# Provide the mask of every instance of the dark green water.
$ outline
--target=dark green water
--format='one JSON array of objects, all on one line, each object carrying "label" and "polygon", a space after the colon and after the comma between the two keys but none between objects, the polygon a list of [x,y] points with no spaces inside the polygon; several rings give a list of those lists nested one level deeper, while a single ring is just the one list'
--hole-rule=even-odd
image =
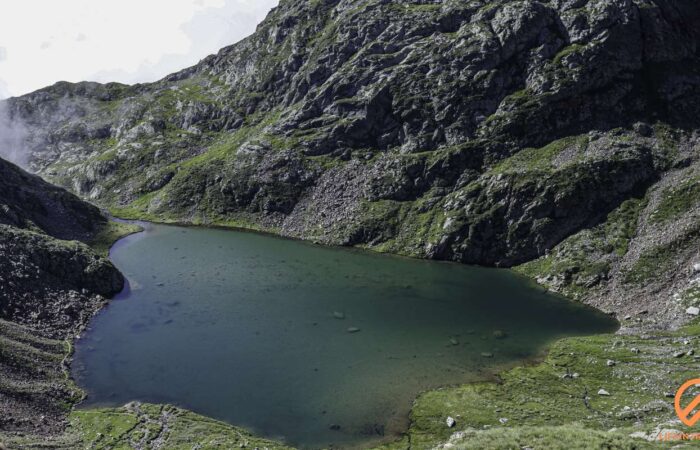
[{"label": "dark green water", "polygon": [[[74,376],[89,394],[88,405],[122,405],[132,400],[175,404],[302,447],[365,446],[381,439],[389,439],[405,430],[412,401],[425,389],[487,378],[495,370],[539,355],[551,341],[562,336],[592,334],[615,330],[615,321],[594,311],[546,293],[508,271],[413,260],[340,249],[331,249],[252,233],[149,225],[147,231],[121,240],[112,250],[111,258],[130,280],[130,287],[97,316],[76,345]],[[496,329],[508,333],[506,338],[495,338]],[[344,319],[334,318],[334,312],[343,313]],[[360,332],[348,333],[350,327],[360,328]]]}]

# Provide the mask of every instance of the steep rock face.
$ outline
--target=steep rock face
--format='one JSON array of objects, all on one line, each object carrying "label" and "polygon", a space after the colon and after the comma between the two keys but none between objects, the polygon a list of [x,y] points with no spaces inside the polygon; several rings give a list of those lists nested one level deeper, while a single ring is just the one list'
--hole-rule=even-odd
[{"label": "steep rock face", "polygon": [[61,241],[42,234],[0,225],[0,298],[0,318],[35,327],[52,336],[61,336],[66,332],[81,329],[98,308],[106,303],[106,299],[121,291],[124,279],[109,261],[96,255],[89,247],[77,241]]},{"label": "steep rock face", "polygon": [[679,167],[696,165],[696,133],[700,108],[700,8],[693,0],[497,0],[491,1],[283,0],[250,37],[156,83],[135,86],[61,83],[6,103],[7,121],[24,126],[31,169],[124,216],[188,222],[244,225],[331,244],[358,245],[416,256],[509,267],[545,256],[573,234],[599,226],[627,200],[643,196]]},{"label": "steep rock face", "polygon": [[123,277],[108,260],[99,256],[82,242],[91,242],[107,224],[107,220],[98,209],[61,188],[49,184],[37,176],[29,174],[12,164],[0,159],[0,318],[32,326],[53,337],[64,337],[82,328],[91,316],[105,301],[123,288]]},{"label": "steep rock face", "polygon": [[21,228],[27,228],[37,230],[61,239],[77,239],[88,240],[98,232],[107,222],[98,209],[61,188],[51,185],[35,175],[31,175],[10,163],[0,160],[0,224]]}]

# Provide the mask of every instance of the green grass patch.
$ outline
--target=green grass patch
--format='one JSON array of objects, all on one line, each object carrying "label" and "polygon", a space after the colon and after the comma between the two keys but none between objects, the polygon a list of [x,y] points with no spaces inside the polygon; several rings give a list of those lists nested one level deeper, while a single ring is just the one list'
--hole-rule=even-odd
[{"label": "green grass patch", "polygon": [[689,178],[677,186],[668,188],[661,193],[662,198],[657,208],[651,215],[650,219],[651,223],[665,223],[677,219],[690,210],[700,204],[700,178],[696,177]]},{"label": "green grass patch", "polygon": [[646,250],[642,253],[633,266],[626,271],[624,279],[625,283],[644,283],[656,279],[660,276],[674,269],[675,262],[679,259],[685,259],[681,256],[685,253],[692,250],[692,243],[700,237],[700,223],[695,223],[693,227],[686,232],[669,243],[660,245]]},{"label": "green grass patch", "polygon": [[586,135],[567,137],[553,142],[541,148],[526,148],[499,163],[491,169],[491,173],[495,174],[512,172],[547,171],[552,169],[553,161],[561,152],[571,147],[576,147],[581,150],[585,149],[588,137]]},{"label": "green grass patch", "polygon": [[[475,429],[475,441],[464,442],[462,448],[469,448],[475,442],[487,448],[511,448],[495,446],[500,440],[504,443],[525,438],[532,444],[538,433],[546,444],[556,435],[551,427],[562,427],[557,448],[582,448],[581,439],[587,436],[594,440],[602,438],[600,433],[615,428],[627,435],[635,431],[650,433],[658,425],[672,427],[675,416],[671,402],[667,395],[700,370],[700,363],[690,356],[679,358],[673,355],[678,352],[686,352],[698,343],[698,326],[691,326],[674,333],[662,332],[644,336],[607,334],[597,336],[568,338],[553,344],[546,359],[540,364],[512,369],[500,374],[498,383],[484,382],[427,392],[418,399],[411,414],[413,424],[409,433],[412,448],[429,448],[448,439],[455,430]],[[445,424],[447,415],[457,419],[457,428],[449,429]],[[598,395],[600,389],[606,390],[610,395]],[[645,441],[640,440],[638,445],[645,445]],[[610,435],[612,439],[623,435]],[[622,440],[625,446],[631,441]]]},{"label": "green grass patch", "polygon": [[550,289],[554,289],[571,298],[580,300],[607,278],[613,264],[626,254],[630,243],[636,234],[640,214],[647,204],[647,199],[627,199],[619,207],[609,214],[604,223],[590,229],[583,230],[571,236],[551,250],[547,255],[516,267],[516,271],[532,278],[538,279]]},{"label": "green grass patch", "polygon": [[564,48],[555,55],[552,61],[557,64],[561,64],[564,58],[568,56],[579,52],[585,48],[585,45],[577,44],[573,44]]},{"label": "green grass patch", "polygon": [[661,246],[645,251],[625,274],[624,279],[625,283],[630,283],[641,284],[657,278],[660,274],[665,273],[669,270],[676,252],[675,246],[671,245],[667,246]]},{"label": "green grass patch", "polygon": [[141,231],[140,227],[136,225],[127,223],[113,221],[109,221],[88,244],[95,251],[103,256],[108,256],[110,248],[117,240],[134,233]]},{"label": "green grass patch", "polygon": [[189,450],[193,448],[206,449],[256,448],[277,449],[285,449],[290,448],[270,440],[255,437],[245,430],[168,405],[132,404],[126,407],[113,409],[99,409],[77,410],[71,414],[68,433],[78,437],[82,448],[101,449],[155,448],[157,441],[160,447],[175,450]]},{"label": "green grass patch", "polygon": [[116,206],[110,208],[110,213],[114,216],[122,219],[133,220],[139,220],[158,221],[163,218],[149,212],[149,210],[151,203],[158,193],[156,192],[150,192],[152,193],[144,194],[126,206]]},{"label": "green grass patch", "polygon": [[521,450],[527,448],[534,449],[567,450],[612,449],[619,450],[641,450],[661,447],[657,444],[643,441],[637,438],[631,438],[627,433],[596,430],[589,429],[577,424],[558,426],[515,427],[483,430],[466,430],[463,435],[451,441],[455,450]]}]

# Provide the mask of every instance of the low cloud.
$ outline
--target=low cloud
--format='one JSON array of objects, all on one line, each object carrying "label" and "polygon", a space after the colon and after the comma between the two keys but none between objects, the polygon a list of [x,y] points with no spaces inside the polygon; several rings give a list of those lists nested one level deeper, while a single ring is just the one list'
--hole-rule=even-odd
[{"label": "low cloud", "polygon": [[[26,140],[28,136],[28,130],[24,123],[20,120],[13,118],[7,101],[0,99],[0,157],[23,167],[27,167],[29,157],[29,153],[26,147]],[[2,94],[2,85],[0,82],[0,97]]]},{"label": "low cloud", "polygon": [[[28,136],[28,129],[21,120],[13,119],[10,112],[8,103],[6,100],[10,95],[7,84],[0,78],[0,158],[10,161],[25,168],[28,163],[28,152],[26,146],[26,140]],[[2,55],[6,56],[5,48],[0,47],[0,61],[2,61]]]},{"label": "low cloud", "polygon": [[9,97],[10,97],[10,93],[6,83],[1,79],[0,80],[0,102],[5,99]]}]

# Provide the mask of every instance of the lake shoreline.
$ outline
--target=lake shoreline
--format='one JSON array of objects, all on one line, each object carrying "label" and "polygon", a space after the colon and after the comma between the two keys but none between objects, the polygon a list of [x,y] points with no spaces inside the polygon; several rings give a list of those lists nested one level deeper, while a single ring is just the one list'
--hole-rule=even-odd
[{"label": "lake shoreline", "polygon": [[[196,221],[168,218],[143,213],[140,215],[126,214],[122,211],[112,209],[111,213],[117,220],[149,223],[166,226],[177,226],[187,228],[199,228],[221,230],[230,230],[261,235],[283,240],[288,240],[326,248],[334,248],[352,252],[368,252],[393,257],[434,263],[505,270],[515,274],[535,286],[550,294],[559,296],[573,302],[584,304],[616,319],[621,324],[618,333],[625,334],[676,330],[690,323],[690,317],[671,311],[657,311],[657,307],[649,307],[655,303],[654,291],[668,288],[665,283],[657,282],[653,283],[640,296],[639,305],[616,301],[618,290],[602,290],[592,288],[581,295],[577,291],[575,296],[567,287],[556,283],[540,268],[532,266],[537,260],[511,267],[504,267],[464,263],[458,261],[443,259],[434,259],[410,252],[368,245],[345,245],[283,233],[274,227],[268,227],[255,222],[243,220],[230,224],[220,221],[201,223]],[[550,258],[549,254],[540,259]]]},{"label": "lake shoreline", "polygon": [[[411,441],[417,442],[415,435],[425,436],[426,432],[425,427],[421,422],[425,420],[423,411],[417,411],[426,400],[435,394],[466,389],[481,389],[485,386],[495,387],[499,390],[503,389],[503,376],[510,373],[524,371],[538,371],[547,361],[551,356],[551,350],[578,338],[565,338],[554,343],[538,357],[520,364],[512,368],[505,368],[497,373],[494,380],[487,382],[472,383],[465,385],[449,386],[424,392],[419,395],[409,415],[409,429],[405,436],[397,441],[386,443],[377,448],[409,448]],[[77,402],[75,411],[71,413],[70,418],[71,425],[67,431],[60,435],[45,435],[41,438],[59,442],[83,442],[87,431],[83,429],[85,417],[90,417],[92,421],[96,417],[105,418],[111,417],[116,414],[121,418],[123,414],[131,418],[134,411],[123,408],[95,409],[82,410]],[[239,428],[216,421],[210,421],[218,425],[208,432],[197,433],[191,437],[198,439],[205,439],[212,436],[233,436],[237,439],[246,435],[245,442],[265,442],[272,448],[286,448],[281,444],[263,440],[261,441]],[[450,429],[445,427],[441,418],[433,415],[430,420],[432,424],[428,429],[434,444],[448,440],[460,440],[460,435],[455,436]],[[597,338],[608,339],[617,337],[638,339],[638,333],[621,328],[615,334],[590,337],[594,342]],[[26,443],[37,442],[30,436],[11,436],[6,435],[3,442],[12,442]],[[175,408],[179,414],[188,415],[191,413]],[[154,406],[159,409],[171,407],[165,406]],[[114,437],[121,440],[125,436]],[[125,236],[114,241],[115,244]],[[199,225],[189,225],[193,227],[199,227]],[[680,334],[688,335],[680,330]],[[230,227],[220,227],[225,230]]]},{"label": "lake shoreline", "polygon": [[[288,243],[283,245],[282,241],[267,241],[269,245],[274,246],[277,252],[281,251],[284,252],[286,247],[299,249],[296,251],[309,251],[313,253],[306,257],[298,256],[305,261],[309,261],[309,264],[304,263],[305,269],[315,266],[312,261],[316,261],[316,258],[320,258],[322,254],[332,255],[328,257],[345,259],[347,257],[351,261],[354,259],[358,259],[358,261],[365,261],[361,258],[369,258],[368,262],[374,261],[384,264],[389,264],[392,268],[392,272],[395,272],[402,265],[406,265],[415,269],[421,271],[431,268],[438,273],[441,273],[449,267],[448,273],[454,273],[459,279],[463,279],[463,277],[468,277],[471,269],[464,265],[452,263],[446,266],[438,265],[434,265],[432,261],[422,261],[409,258],[401,258],[398,260],[394,260],[392,255],[386,255],[378,254],[375,252],[368,252],[361,249],[346,251],[346,248],[337,248],[335,249],[324,246],[317,246],[308,244],[303,241],[293,240],[283,240]],[[525,365],[530,366],[542,361],[545,357],[547,348],[551,344],[548,344],[534,355],[521,356],[511,362],[499,362],[498,359],[501,358],[497,356],[495,361],[491,362],[483,357],[479,358],[478,354],[479,350],[476,350],[477,354],[476,358],[478,359],[476,368],[483,364],[487,365],[482,372],[480,368],[478,377],[469,376],[462,381],[444,382],[432,382],[433,386],[425,388],[415,392],[411,397],[411,402],[419,395],[423,392],[438,388],[442,389],[450,387],[458,386],[466,382],[487,381],[493,382],[497,380],[498,373],[519,366]],[[199,234],[194,234],[191,232],[186,235],[180,235],[188,230],[193,230],[193,227],[186,227],[168,226],[162,227],[158,224],[151,224],[142,222],[138,224],[142,227],[154,232],[157,238],[145,236],[149,239],[158,239],[159,245],[164,246],[166,250],[174,245],[176,251],[172,256],[168,256],[173,252],[166,251],[163,255],[157,257],[166,260],[181,258],[174,255],[188,255],[188,245],[184,242],[180,245],[181,240],[196,242],[195,246],[198,247],[204,244],[196,237],[203,234],[210,235],[210,232],[221,230],[217,228],[196,227],[196,232]],[[140,238],[132,236],[115,244],[112,251],[113,260],[117,266],[126,271],[125,273],[134,273],[143,274],[146,279],[136,280],[136,284],[141,287],[137,288],[142,290],[142,281],[146,281],[161,287],[155,289],[152,293],[146,296],[161,295],[158,293],[167,292],[169,283],[167,275],[164,277],[160,275],[168,272],[162,272],[162,270],[154,271],[153,282],[148,272],[144,272],[145,267],[150,267],[150,262],[145,262],[144,269],[134,269],[133,267],[129,269],[128,266],[124,266],[123,257],[121,263],[114,260],[114,248],[120,245],[132,246],[133,250],[140,254],[144,253],[149,255],[154,254],[157,250],[148,246],[148,244]],[[262,241],[257,244],[252,244],[257,250],[256,251],[265,247],[264,242],[269,237],[258,233],[254,238],[250,233],[243,236],[234,234],[223,233],[212,235],[212,239],[215,239],[215,244],[218,244],[220,250],[222,245],[226,248],[226,241],[220,239],[224,237],[228,237],[239,236],[236,238],[245,240],[252,239],[256,240],[252,242]],[[206,266],[202,266],[202,263],[192,259],[192,256],[188,256],[186,266],[184,267],[190,266],[198,268],[197,272],[204,273],[217,271],[214,269],[205,269]],[[508,273],[508,279],[513,278],[513,282],[522,277],[513,275],[513,277],[510,276],[511,272],[507,271],[500,272],[499,270],[475,268],[472,270],[478,270],[495,277],[495,279],[498,279],[497,275],[500,273]],[[506,342],[516,342],[512,340],[514,339],[518,341],[523,339],[518,337],[516,330],[506,325],[502,325],[511,332],[515,332],[515,337],[506,338],[505,340],[494,340],[494,344],[499,343],[498,347],[505,343],[507,348],[512,345]],[[409,280],[409,279],[414,280],[410,283],[420,286],[425,284],[411,276],[400,275],[401,272],[397,272],[398,280],[404,279]],[[408,403],[405,413],[402,412],[401,417],[402,417],[401,422],[407,425],[409,420],[410,410]],[[169,243],[169,244],[162,240],[165,238],[163,233],[174,236],[176,241]],[[217,248],[212,248],[208,250],[201,250],[208,255],[212,255],[216,260]],[[559,312],[551,312],[554,314],[562,321],[566,322],[564,311],[563,309]],[[187,407],[196,411],[203,412],[199,409],[193,407],[185,401],[177,404],[182,407]],[[141,400],[153,402],[159,400],[157,399],[146,397],[132,397]],[[478,338],[479,332],[477,332],[477,336],[472,337],[468,336],[463,336],[460,340],[466,339],[468,341],[472,340],[477,337],[476,342],[480,342]],[[472,345],[477,345],[477,348],[482,345],[473,343],[470,346],[468,342],[462,344],[467,346],[464,351],[475,351],[473,350],[468,350]],[[128,394],[127,397],[116,397],[121,399],[113,404],[116,406],[127,400]],[[347,278],[348,272],[338,267],[336,271],[342,274]],[[290,256],[284,253],[279,257],[290,262]],[[107,342],[112,340],[106,336],[102,336],[100,339],[101,342]],[[525,294],[525,292],[521,292],[518,296],[522,296],[522,300],[525,301],[529,294]],[[297,304],[299,303],[293,300],[292,304],[299,308],[303,309],[303,305]],[[402,425],[401,427],[396,429],[397,431],[406,432],[406,428]],[[139,316],[143,317],[149,313],[139,310]],[[363,280],[353,281],[353,284],[364,284]],[[129,250],[122,246],[120,249],[122,253]],[[559,304],[559,300],[557,300],[558,307],[564,308],[564,303]],[[239,423],[237,420],[226,420],[230,423]],[[387,428],[387,434],[394,434],[389,431],[394,431]],[[576,305],[567,300],[566,299],[566,304]],[[88,342],[82,345],[94,346]],[[194,289],[194,292],[199,293],[200,289]],[[398,267],[394,266],[400,261],[402,261]],[[356,301],[353,301],[353,306],[357,307]],[[342,252],[331,253],[339,249]],[[367,332],[366,330],[359,336],[363,336]],[[115,351],[114,345],[111,345],[112,349],[111,351]],[[99,344],[94,344],[98,349],[99,353]],[[468,323],[462,326],[469,328]],[[211,294],[202,293],[206,297]],[[175,291],[179,290],[179,288],[174,287]],[[562,331],[567,328],[563,325]],[[489,347],[492,345],[487,343],[486,346]],[[320,278],[326,278],[322,274]],[[101,326],[97,322],[96,327]],[[492,327],[496,330],[496,324]],[[445,336],[445,342],[448,343],[447,339]],[[367,263],[360,263],[360,265],[364,265]],[[219,415],[218,419],[223,419]],[[182,268],[177,270],[181,272]],[[158,278],[155,276],[158,272]],[[502,282],[500,283],[496,282],[496,284],[502,284]],[[506,309],[511,309],[506,306],[505,305]],[[448,353],[452,352],[454,350],[450,350]],[[476,295],[484,295],[482,294],[473,294]],[[401,284],[400,280],[397,284]],[[551,301],[555,301],[553,297]],[[176,322],[180,323],[176,318]],[[618,328],[616,324],[614,328]],[[488,331],[489,335],[492,331]],[[486,337],[482,336],[482,340]],[[274,282],[273,284],[269,286],[274,286]],[[122,297],[123,293],[119,295]],[[229,253],[225,250],[222,251]],[[140,256],[139,261],[142,259]],[[536,321],[542,320],[541,318]],[[230,230],[224,230],[225,232]],[[249,238],[245,236],[251,236]],[[335,323],[339,323],[337,320]],[[589,332],[585,332],[587,335]],[[488,351],[492,351],[490,348]],[[176,396],[172,398],[178,398]]]}]

